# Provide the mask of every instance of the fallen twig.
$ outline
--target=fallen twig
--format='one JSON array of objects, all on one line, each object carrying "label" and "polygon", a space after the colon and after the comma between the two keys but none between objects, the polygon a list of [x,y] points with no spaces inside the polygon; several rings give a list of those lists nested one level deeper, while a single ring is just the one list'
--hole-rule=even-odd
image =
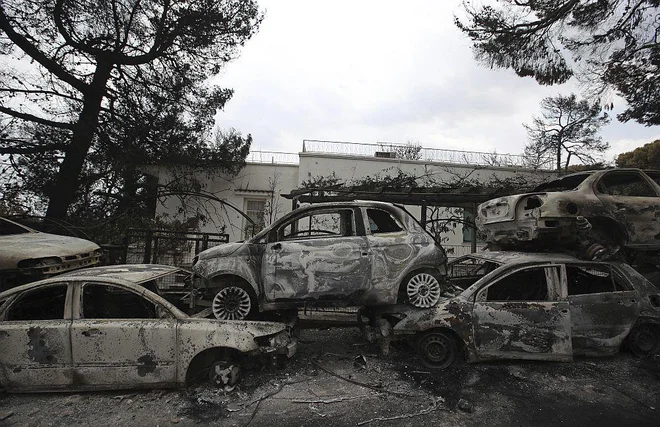
[{"label": "fallen twig", "polygon": [[353,396],[333,398],[324,400],[325,399],[305,400],[292,400],[292,403],[296,403],[313,404],[317,403],[328,404],[357,399],[368,397],[368,395],[359,395],[357,396]]},{"label": "fallen twig", "polygon": [[290,385],[308,381],[308,379],[303,379],[303,380],[284,383],[278,385],[276,390],[265,394],[258,398],[253,400],[240,408],[235,410],[227,410],[230,412],[239,412],[255,404],[256,405],[253,411],[249,420],[245,425],[246,427],[251,424],[255,417],[261,403],[263,401],[281,392],[285,385]]},{"label": "fallen twig", "polygon": [[364,383],[347,378],[336,373],[324,367],[315,361],[311,362],[323,371],[331,375],[350,383],[355,385],[373,390],[380,393],[384,393],[403,398],[410,399],[417,399],[421,397],[426,397],[423,395],[413,395],[391,391],[386,389],[384,389],[380,386],[376,386]]},{"label": "fallen twig", "polygon": [[354,357],[353,355],[343,355],[335,353],[329,352],[327,352],[322,355],[324,356],[334,356],[341,359],[350,359]]},{"label": "fallen twig", "polygon": [[388,421],[400,419],[411,418],[431,413],[439,409],[449,411],[449,409],[443,406],[439,406],[438,403],[440,401],[444,402],[443,398],[433,399],[432,405],[430,407],[415,413],[411,413],[389,417],[378,417],[371,419],[363,421],[357,423],[358,426],[360,426],[374,422],[381,421]]}]

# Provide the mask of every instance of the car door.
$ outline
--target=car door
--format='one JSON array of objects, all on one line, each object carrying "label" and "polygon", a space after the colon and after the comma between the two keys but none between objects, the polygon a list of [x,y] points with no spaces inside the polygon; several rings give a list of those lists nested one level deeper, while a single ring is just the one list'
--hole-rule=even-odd
[{"label": "car door", "polygon": [[375,288],[394,290],[389,292],[395,297],[401,280],[403,279],[402,274],[408,264],[417,255],[411,242],[406,239],[407,233],[403,224],[388,211],[377,208],[364,208],[363,212],[367,222],[367,236],[372,255],[372,283]]},{"label": "car door", "polygon": [[612,266],[607,264],[587,263],[566,264],[565,271],[572,324],[572,344],[575,352],[582,354],[591,354],[614,353],[618,351],[623,341],[634,325],[640,309],[640,301],[637,293],[627,279]]},{"label": "car door", "polygon": [[559,265],[536,265],[513,269],[484,286],[477,291],[473,309],[473,334],[478,360],[497,359],[521,359],[567,361],[572,359],[571,329],[569,305],[559,279]]},{"label": "car door", "polygon": [[41,286],[35,289],[27,290],[5,302],[0,311],[0,381],[8,390],[23,391],[32,391],[65,389],[71,385],[71,377],[72,361],[70,339],[71,317],[71,288],[65,281]]},{"label": "car door", "polygon": [[356,231],[355,211],[351,208],[322,208],[302,213],[279,227],[276,232],[276,239],[266,244],[262,270],[265,297],[269,301],[297,300],[358,302],[367,289],[371,273],[369,261],[368,244],[365,235],[359,235]]},{"label": "car door", "polygon": [[[83,283],[76,287],[74,313],[71,335],[73,366],[76,379],[81,388],[93,389],[172,385],[175,381],[176,369],[176,341],[177,323],[168,310],[134,291],[115,284],[99,283]],[[167,318],[159,318],[164,313]]]},{"label": "car door", "polygon": [[660,199],[654,185],[640,172],[628,170],[620,171],[609,171],[602,176],[596,184],[595,192],[597,196],[612,214],[617,221],[624,226],[629,237],[629,244],[633,246],[659,246],[656,236],[660,233],[660,222],[656,221],[660,214]]}]

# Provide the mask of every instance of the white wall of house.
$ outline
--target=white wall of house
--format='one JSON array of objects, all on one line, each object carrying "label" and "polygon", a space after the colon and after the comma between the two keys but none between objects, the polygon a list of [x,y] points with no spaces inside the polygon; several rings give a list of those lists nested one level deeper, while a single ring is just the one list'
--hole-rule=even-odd
[{"label": "white wall of house", "polygon": [[[480,166],[460,164],[336,154],[303,152],[298,154],[299,164],[250,163],[234,177],[218,174],[200,174],[199,178],[206,184],[205,190],[224,200],[231,205],[257,220],[261,219],[257,211],[262,208],[263,224],[267,225],[291,211],[292,201],[281,196],[300,186],[304,182],[317,177],[328,177],[333,175],[345,182],[369,176],[395,176],[400,171],[420,177],[425,176],[437,183],[455,181],[457,177],[469,177],[485,182],[495,176],[501,179],[524,175],[526,179],[542,181],[550,179],[555,174],[545,171],[533,171],[525,168]],[[202,232],[226,232],[231,242],[246,239],[246,227],[248,223],[240,213],[219,203],[210,203],[211,208],[203,212],[208,218],[208,222],[199,225]],[[158,207],[157,214],[175,218],[181,205],[178,199],[170,198]],[[448,246],[461,245],[469,246],[469,242],[465,241],[462,227],[458,226],[453,232],[447,233],[443,243]],[[164,167],[151,170],[164,183],[170,174]],[[420,219],[420,207],[410,205],[409,212]]]}]

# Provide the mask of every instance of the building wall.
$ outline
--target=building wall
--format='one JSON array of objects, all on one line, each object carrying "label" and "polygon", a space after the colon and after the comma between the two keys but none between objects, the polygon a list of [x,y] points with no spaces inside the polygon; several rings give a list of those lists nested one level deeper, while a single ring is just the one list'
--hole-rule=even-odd
[{"label": "building wall", "polygon": [[[305,182],[315,178],[335,176],[345,182],[369,176],[396,176],[399,171],[419,177],[425,177],[435,183],[452,182],[459,178],[477,179],[485,183],[495,177],[502,179],[523,176],[530,181],[545,181],[554,177],[554,173],[545,171],[533,171],[521,168],[490,167],[407,160],[319,153],[299,153],[299,165],[266,163],[249,163],[235,178],[220,174],[198,175],[206,185],[205,189],[245,213],[249,202],[252,207],[261,206],[265,208],[263,224],[267,225],[291,211],[292,201],[281,197]],[[229,234],[230,241],[237,241],[246,238],[246,220],[235,210],[218,203],[211,203],[211,208],[203,211],[208,217],[206,224],[200,224],[200,232],[224,232]],[[464,241],[462,228],[459,224],[453,231],[446,234],[442,244],[448,246],[470,245]],[[158,207],[157,214],[166,215],[172,218],[176,216],[181,204],[177,198],[170,198],[163,204]],[[160,168],[154,170],[161,183],[170,178],[167,169]],[[421,209],[417,206],[409,206],[408,210],[419,219]],[[441,216],[450,214],[445,211]]]},{"label": "building wall", "polygon": [[[187,212],[181,213],[180,209],[182,205],[181,200],[175,197],[170,197],[157,206],[157,215],[165,216],[169,219],[178,219],[182,221],[198,212],[205,216],[207,220],[199,225],[199,232],[228,233],[230,242],[242,240],[246,237],[245,228],[249,224],[237,210],[245,213],[249,201],[262,201],[265,205],[264,220],[266,225],[278,218],[291,211],[291,201],[283,198],[279,194],[287,193],[298,186],[298,165],[249,163],[235,176],[228,176],[224,174],[198,174],[197,178],[205,185],[204,191],[224,200],[226,204],[210,201],[200,206],[190,206]],[[161,184],[170,181],[172,177],[171,171],[161,168],[151,168],[149,172],[157,176]]]}]

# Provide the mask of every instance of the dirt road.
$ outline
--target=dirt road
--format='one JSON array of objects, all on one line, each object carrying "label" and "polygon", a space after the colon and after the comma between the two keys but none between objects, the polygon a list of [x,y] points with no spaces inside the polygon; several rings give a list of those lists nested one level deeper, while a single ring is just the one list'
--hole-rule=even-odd
[{"label": "dirt road", "polygon": [[514,425],[653,426],[660,425],[660,357],[640,361],[625,353],[606,359],[584,358],[571,363],[500,362],[457,366],[447,371],[431,372],[418,363],[413,352],[404,346],[396,346],[389,357],[377,356],[377,347],[364,342],[356,327],[325,330],[303,330],[299,352],[284,369],[267,368],[246,372],[238,387],[230,393],[202,386],[179,391],[164,390],[103,393],[0,395],[0,426],[174,426],[188,426],[208,424],[230,426],[318,426],[339,425],[394,426],[508,426]]}]

